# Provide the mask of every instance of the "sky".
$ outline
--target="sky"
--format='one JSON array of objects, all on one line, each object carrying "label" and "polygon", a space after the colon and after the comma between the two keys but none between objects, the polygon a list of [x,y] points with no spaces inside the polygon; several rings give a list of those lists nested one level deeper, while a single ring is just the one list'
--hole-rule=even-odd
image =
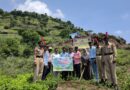
[{"label": "sky", "polygon": [[50,16],[58,18],[62,18],[61,19],[66,21],[67,20],[71,21],[73,24],[86,30],[93,30],[93,32],[97,33],[101,32],[103,33],[107,32],[110,34],[123,37],[127,42],[128,43],[130,43],[130,5],[130,0],[0,0],[0,8],[4,9],[2,10],[10,11],[15,9],[25,11],[30,11],[30,12],[34,11],[41,14],[47,13]]}]

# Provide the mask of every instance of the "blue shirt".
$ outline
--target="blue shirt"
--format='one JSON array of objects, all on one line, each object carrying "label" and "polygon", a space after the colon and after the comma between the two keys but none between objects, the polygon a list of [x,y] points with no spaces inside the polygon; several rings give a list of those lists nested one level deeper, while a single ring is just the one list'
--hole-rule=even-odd
[{"label": "blue shirt", "polygon": [[69,57],[69,53],[65,52],[64,54],[63,52],[59,55],[62,57]]},{"label": "blue shirt", "polygon": [[96,58],[96,48],[97,47],[93,46],[89,49],[89,58],[91,59],[92,58]]},{"label": "blue shirt", "polygon": [[48,65],[49,57],[49,51],[45,51],[44,56],[44,64],[47,65]]}]

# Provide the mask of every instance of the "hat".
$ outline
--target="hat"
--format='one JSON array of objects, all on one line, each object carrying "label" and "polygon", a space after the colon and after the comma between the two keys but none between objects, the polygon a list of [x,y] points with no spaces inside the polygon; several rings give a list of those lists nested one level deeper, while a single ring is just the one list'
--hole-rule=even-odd
[{"label": "hat", "polygon": [[106,32],[104,39],[104,41],[108,41],[108,32]]}]

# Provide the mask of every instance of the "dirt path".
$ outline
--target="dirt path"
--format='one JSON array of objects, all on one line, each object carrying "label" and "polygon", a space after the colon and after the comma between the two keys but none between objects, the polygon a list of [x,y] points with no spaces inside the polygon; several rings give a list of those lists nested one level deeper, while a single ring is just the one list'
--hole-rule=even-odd
[{"label": "dirt path", "polygon": [[107,88],[102,86],[98,86],[90,84],[87,82],[77,82],[67,81],[65,82],[60,82],[58,85],[57,90],[111,90],[113,89],[109,89]]}]

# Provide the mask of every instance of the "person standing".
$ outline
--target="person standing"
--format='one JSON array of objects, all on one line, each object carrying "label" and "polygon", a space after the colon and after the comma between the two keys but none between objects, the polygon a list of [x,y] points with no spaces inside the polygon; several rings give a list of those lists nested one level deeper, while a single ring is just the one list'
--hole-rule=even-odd
[{"label": "person standing", "polygon": [[35,47],[34,52],[34,66],[35,64],[34,69],[34,76],[33,81],[35,82],[39,79],[41,79],[43,69],[44,63],[43,64],[44,60],[43,59],[44,55],[43,57],[44,49],[44,45],[42,41],[39,41],[38,44],[39,45]]},{"label": "person standing", "polygon": [[50,71],[50,66],[49,65],[50,61],[49,63],[50,54],[48,48],[48,46],[45,46],[44,51],[44,68],[42,76],[42,80],[45,80],[46,78],[46,77]]},{"label": "person standing", "polygon": [[49,47],[48,49],[49,53],[49,56],[48,65],[51,72],[52,64],[52,52],[51,54],[52,50],[52,47]]},{"label": "person standing", "polygon": [[[59,55],[62,57],[69,57],[69,53],[68,53],[66,48],[64,46],[62,49],[62,53]],[[67,80],[68,72],[69,71],[62,71],[62,79]]]},{"label": "person standing", "polygon": [[82,70],[84,70],[83,77],[85,80],[89,80],[90,78],[90,67],[89,58],[89,54],[87,50],[83,49],[83,52],[81,57],[82,65]]},{"label": "person standing", "polygon": [[116,68],[116,61],[115,60],[117,55],[116,46],[114,44],[110,44],[109,41],[107,34],[106,32],[106,36],[104,42],[105,40],[105,44],[102,48],[103,62],[105,63],[105,67],[108,80],[111,84],[111,86],[115,86],[113,87],[118,88],[117,83]]},{"label": "person standing", "polygon": [[[60,56],[60,54],[58,52],[58,48],[56,48],[55,47],[54,52],[52,55],[52,60],[54,60],[55,58],[59,58]],[[56,76],[57,77],[59,73],[58,71],[53,71],[54,76]],[[53,62],[54,61],[52,61],[52,62]]]},{"label": "person standing", "polygon": [[[73,57],[74,57],[74,52],[73,52],[73,48],[72,47],[69,48],[69,55],[72,59],[73,60]],[[73,71],[70,71],[68,72],[69,73],[69,76],[72,76],[73,73]],[[74,63],[73,63],[73,67],[74,67]],[[73,61],[74,62],[74,61]]]},{"label": "person standing", "polygon": [[105,75],[103,79],[103,73],[104,65],[102,61],[102,51],[101,46],[100,46],[98,41],[94,42],[96,43],[96,61],[98,69],[99,77],[100,79],[100,83],[104,83],[106,79],[106,78]]},{"label": "person standing", "polygon": [[75,76],[76,74],[76,77],[80,78],[80,72],[81,74],[80,69],[81,58],[81,54],[79,50],[78,51],[78,47],[75,47],[74,56],[73,55],[74,61],[74,71],[73,75]]},{"label": "person standing", "polygon": [[92,68],[94,76],[95,76],[97,84],[99,81],[98,72],[98,68],[96,62],[96,48],[93,44],[92,46],[92,42],[89,42],[90,49],[89,50],[89,56],[90,64]]}]

